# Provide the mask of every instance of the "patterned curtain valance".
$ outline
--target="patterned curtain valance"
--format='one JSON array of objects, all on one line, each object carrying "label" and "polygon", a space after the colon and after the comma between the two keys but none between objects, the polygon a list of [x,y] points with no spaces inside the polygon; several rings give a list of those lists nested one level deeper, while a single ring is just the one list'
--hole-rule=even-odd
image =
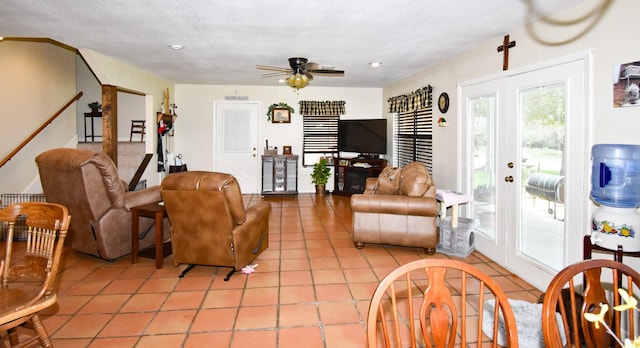
[{"label": "patterned curtain valance", "polygon": [[431,106],[432,102],[432,86],[428,85],[413,92],[389,98],[388,100],[389,104],[389,113],[397,113],[416,110],[417,109],[423,109]]},{"label": "patterned curtain valance", "polygon": [[310,116],[324,116],[341,115],[345,114],[345,101],[300,101],[299,106],[300,114]]}]

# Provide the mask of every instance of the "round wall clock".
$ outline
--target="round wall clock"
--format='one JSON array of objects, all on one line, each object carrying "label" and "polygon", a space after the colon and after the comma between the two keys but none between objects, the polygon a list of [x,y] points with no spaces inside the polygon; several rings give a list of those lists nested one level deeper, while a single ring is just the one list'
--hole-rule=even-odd
[{"label": "round wall clock", "polygon": [[441,93],[438,99],[438,107],[441,113],[445,113],[448,111],[449,105],[449,97],[447,93],[446,92],[442,92],[444,93]]}]

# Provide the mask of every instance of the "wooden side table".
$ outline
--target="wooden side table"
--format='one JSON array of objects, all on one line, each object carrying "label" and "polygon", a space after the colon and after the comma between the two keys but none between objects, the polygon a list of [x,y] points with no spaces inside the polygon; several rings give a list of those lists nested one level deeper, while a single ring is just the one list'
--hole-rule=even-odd
[{"label": "wooden side table", "polygon": [[633,257],[640,257],[640,252],[636,251],[624,251],[622,245],[618,245],[616,250],[605,248],[595,244],[592,244],[591,240],[590,235],[585,235],[583,238],[583,260],[592,259],[592,251],[597,251],[609,253],[612,253],[614,260],[623,263],[623,256],[625,255]]},{"label": "wooden side table", "polygon": [[139,248],[139,241],[138,237],[139,231],[139,217],[155,218],[155,252],[156,268],[160,270],[163,266],[164,251],[163,244],[163,221],[167,214],[164,204],[153,203],[133,207],[131,208],[132,220],[132,264],[137,263]]},{"label": "wooden side table", "polygon": [[[84,125],[85,139],[85,143],[90,138],[92,143],[93,142],[94,142],[96,137],[102,138],[102,135],[97,135],[95,134],[94,125],[94,118],[102,118],[102,112],[92,112],[90,113],[84,113]],[[90,124],[91,134],[88,134],[87,129],[87,117],[89,120]]]}]

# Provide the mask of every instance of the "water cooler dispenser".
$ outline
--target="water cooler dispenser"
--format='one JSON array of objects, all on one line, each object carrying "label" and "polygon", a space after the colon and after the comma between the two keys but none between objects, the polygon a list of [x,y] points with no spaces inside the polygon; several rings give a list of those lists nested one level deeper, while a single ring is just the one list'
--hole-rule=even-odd
[{"label": "water cooler dispenser", "polygon": [[640,205],[640,145],[614,144],[599,144],[592,147],[592,175],[591,196],[594,201],[600,204],[599,208],[594,211],[593,215],[591,239],[593,243],[607,249],[616,250],[620,244],[625,252],[640,251],[640,238],[637,233],[640,228],[640,213],[636,210]]}]

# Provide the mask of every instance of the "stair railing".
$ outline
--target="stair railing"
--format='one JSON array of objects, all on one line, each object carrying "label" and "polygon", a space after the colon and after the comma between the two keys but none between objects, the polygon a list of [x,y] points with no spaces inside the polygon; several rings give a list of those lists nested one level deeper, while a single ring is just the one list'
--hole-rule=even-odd
[{"label": "stair railing", "polygon": [[0,162],[0,168],[6,164],[14,156],[23,148],[34,138],[47,126],[51,123],[63,112],[71,105],[78,100],[83,94],[83,92],[80,92],[70,100],[55,113],[47,120],[35,131],[28,137],[19,145],[7,156]]}]

